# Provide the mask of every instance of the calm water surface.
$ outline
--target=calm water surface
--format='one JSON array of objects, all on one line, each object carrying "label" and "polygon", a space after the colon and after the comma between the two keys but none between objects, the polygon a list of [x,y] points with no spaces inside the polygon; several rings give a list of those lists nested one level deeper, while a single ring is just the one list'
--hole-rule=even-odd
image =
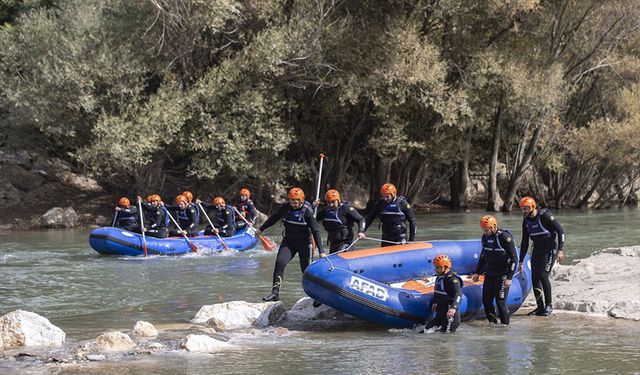
[{"label": "calm water surface", "polygon": [[[401,330],[390,330],[367,326],[312,332],[295,332],[281,337],[268,332],[232,335],[232,342],[243,349],[216,355],[202,355],[167,353],[124,362],[91,364],[93,373],[132,373],[187,374],[211,373],[215,367],[215,374],[250,372],[291,374],[448,373],[592,373],[596,372],[635,373],[640,372],[640,323],[557,313],[551,319],[516,316],[508,328],[489,328],[483,320],[464,323],[455,335],[430,334],[420,335]],[[19,308],[43,315],[67,332],[67,346],[111,330],[129,330],[137,320],[148,320],[160,328],[188,322],[202,305],[235,300],[257,301],[268,292],[276,254],[258,250],[235,254],[137,258],[99,256],[88,245],[89,229],[7,233],[0,233],[0,315]],[[556,215],[567,231],[566,255],[572,260],[583,258],[605,247],[640,244],[640,211],[636,209],[601,211],[561,211]],[[418,215],[419,239],[466,239],[479,237],[478,221],[484,211]],[[297,258],[287,267],[282,296],[288,307],[304,295],[299,282],[301,276]],[[21,372],[86,373],[87,369],[77,370],[60,366],[25,370],[18,365],[0,363],[0,372]],[[519,240],[522,217],[517,213],[496,215],[501,226],[511,229]],[[280,227],[273,227],[266,234],[279,241]],[[367,235],[375,238],[380,232],[373,226]],[[360,241],[359,248],[375,246],[372,242]]]}]

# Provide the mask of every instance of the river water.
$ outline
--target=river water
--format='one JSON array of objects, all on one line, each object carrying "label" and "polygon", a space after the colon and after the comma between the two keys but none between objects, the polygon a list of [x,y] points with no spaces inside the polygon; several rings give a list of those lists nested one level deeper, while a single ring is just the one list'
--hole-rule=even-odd
[{"label": "river water", "polygon": [[[268,331],[231,334],[232,342],[242,348],[224,354],[198,355],[175,351],[123,361],[93,363],[81,368],[54,366],[25,368],[25,364],[0,362],[0,372],[35,373],[123,373],[191,374],[214,373],[348,374],[413,373],[591,373],[595,372],[640,373],[640,323],[563,313],[547,318],[522,316],[526,311],[520,310],[508,328],[493,328],[481,320],[463,323],[455,335],[432,334],[420,335],[406,330],[391,330],[365,325],[311,331],[295,331],[281,337]],[[88,246],[88,229],[0,233],[0,315],[18,309],[33,311],[48,318],[67,333],[67,346],[72,347],[79,342],[112,330],[129,331],[137,320],[148,320],[167,335],[185,328],[202,305],[237,300],[257,302],[268,293],[276,254],[260,250],[232,254],[137,258],[100,256]],[[569,261],[587,257],[594,251],[607,247],[640,244],[640,209],[599,211],[559,211],[556,216],[567,232],[565,251]],[[480,237],[478,222],[484,211],[418,215],[418,239],[466,239]],[[282,298],[288,307],[304,295],[300,283],[299,263],[296,258],[286,269]],[[518,212],[496,215],[501,226],[510,229],[520,241],[522,219]],[[266,233],[276,240],[280,240],[280,229],[277,225]],[[357,244],[360,248],[376,246],[374,242],[362,241]],[[373,226],[367,235],[375,238],[380,232]]]}]

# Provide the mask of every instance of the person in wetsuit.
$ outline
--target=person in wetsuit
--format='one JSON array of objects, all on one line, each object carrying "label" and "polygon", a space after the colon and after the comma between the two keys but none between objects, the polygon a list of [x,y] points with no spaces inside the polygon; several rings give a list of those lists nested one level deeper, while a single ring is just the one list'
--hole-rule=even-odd
[{"label": "person in wetsuit", "polygon": [[[392,183],[385,183],[380,190],[381,199],[376,204],[374,208],[368,216],[366,220],[365,231],[378,216],[382,227],[382,238],[381,247],[407,242],[407,237],[409,242],[414,241],[416,232],[416,220],[412,209],[405,197],[397,195],[397,189]],[[409,221],[409,232],[407,236],[407,230],[404,222]]]},{"label": "person in wetsuit", "polygon": [[[358,223],[358,239],[363,239],[365,236],[364,232],[366,223],[364,219],[359,212],[346,201],[342,202],[339,192],[335,189],[331,189],[326,192],[325,197],[327,205],[318,215],[318,221],[322,221],[324,227],[328,234],[328,242],[330,246],[330,254],[347,249],[353,241],[354,236],[352,227],[354,223]],[[313,201],[313,206],[316,207],[320,204],[319,200]]]},{"label": "person in wetsuit", "polygon": [[529,246],[529,240],[533,240],[533,249],[531,257],[531,276],[533,289],[536,300],[537,308],[527,315],[549,316],[552,312],[552,294],[549,276],[557,258],[560,263],[565,260],[563,250],[565,239],[565,231],[549,210],[544,208],[538,210],[535,200],[530,197],[523,197],[519,203],[524,218],[522,227],[523,233],[521,245],[519,271],[522,272],[523,267],[522,263],[527,253]]},{"label": "person in wetsuit", "polygon": [[178,236],[182,235],[191,236],[197,236],[199,220],[199,214],[198,210],[194,205],[189,203],[189,198],[182,194],[181,194],[176,197],[176,206],[166,206],[166,209],[175,212],[175,219],[177,220],[180,229],[176,228],[170,231],[170,236]]},{"label": "person in wetsuit", "polygon": [[516,269],[517,257],[513,236],[509,231],[499,228],[495,217],[491,215],[484,215],[480,221],[480,226],[483,232],[482,243],[482,249],[475,273],[471,276],[473,281],[478,281],[479,275],[486,266],[483,286],[482,297],[485,314],[489,322],[494,324],[498,323],[495,309],[493,303],[495,299],[500,320],[503,325],[508,325],[510,321],[508,307],[506,303],[510,286]]},{"label": "person in wetsuit", "polygon": [[129,231],[134,232],[140,232],[140,226],[138,222],[138,211],[137,207],[131,207],[130,200],[126,197],[121,197],[118,202],[118,204],[115,208],[116,213],[115,214],[114,226],[117,228],[122,228]]},{"label": "person in wetsuit", "polygon": [[280,289],[283,282],[283,277],[285,268],[295,255],[299,254],[300,268],[303,273],[311,261],[312,253],[312,241],[309,234],[311,234],[317,246],[320,257],[324,257],[325,254],[320,237],[320,231],[313,215],[313,210],[310,204],[304,201],[305,196],[302,189],[295,187],[288,192],[289,202],[282,204],[278,210],[266,220],[264,224],[255,232],[258,237],[263,231],[272,226],[281,218],[285,228],[282,241],[278,251],[273,276],[273,281],[271,293],[267,296],[262,298],[263,301],[278,301]]},{"label": "person in wetsuit", "polygon": [[[251,194],[249,190],[245,188],[242,188],[239,193],[240,200],[234,207],[247,221],[253,225],[257,216],[257,210],[253,202],[250,198]],[[247,224],[240,215],[237,215],[236,220],[236,229],[240,229],[244,228]]]},{"label": "person in wetsuit", "polygon": [[[235,232],[236,228],[235,213],[232,206],[227,204],[223,198],[218,196],[214,198],[213,205],[206,204],[202,204],[204,209],[214,209],[214,214],[212,220],[214,226],[212,229],[211,225],[207,225],[205,229],[205,235],[218,234],[224,237],[231,237]],[[197,203],[201,203],[198,199]]]},{"label": "person in wetsuit", "polygon": [[[168,237],[168,227],[170,223],[170,219],[160,195],[154,194],[147,198],[147,203],[142,203],[142,207],[145,214],[145,221],[147,228],[145,229],[145,234],[152,237],[160,238],[164,238]],[[141,197],[138,197],[138,201],[141,202]]]},{"label": "person in wetsuit", "polygon": [[463,281],[456,273],[451,270],[452,265],[450,257],[446,255],[440,254],[433,259],[433,263],[437,276],[435,283],[433,299],[431,310],[435,313],[435,317],[429,321],[424,329],[426,330],[438,326],[443,333],[449,328],[451,333],[455,332],[460,324],[460,313],[458,308],[462,297],[462,289]]}]

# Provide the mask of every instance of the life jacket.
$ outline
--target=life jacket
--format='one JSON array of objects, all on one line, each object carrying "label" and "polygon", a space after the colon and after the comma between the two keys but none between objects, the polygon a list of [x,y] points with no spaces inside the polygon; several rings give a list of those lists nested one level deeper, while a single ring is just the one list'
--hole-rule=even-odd
[{"label": "life jacket", "polygon": [[454,296],[449,296],[447,292],[446,283],[450,283],[451,278],[455,277],[459,280],[461,289],[463,285],[463,281],[461,277],[454,272],[450,271],[446,274],[441,276],[437,276],[435,283],[434,290],[434,298],[433,302],[439,304],[451,304]]},{"label": "life jacket", "polygon": [[344,229],[350,227],[353,223],[348,219],[346,215],[350,207],[349,202],[343,202],[336,208],[328,207],[324,210],[323,215],[323,225],[327,232],[336,232]]},{"label": "life jacket", "polygon": [[289,204],[289,211],[282,217],[282,221],[285,228],[284,234],[283,236],[292,240],[302,240],[309,241],[309,229],[305,217],[305,213],[312,208],[309,203],[305,201],[301,209],[293,209]]},{"label": "life jacket", "polygon": [[547,244],[553,241],[553,235],[542,223],[541,218],[545,213],[550,212],[548,209],[544,208],[539,210],[538,215],[533,218],[525,217],[525,225],[529,234],[531,240],[536,244]]},{"label": "life jacket", "polygon": [[[197,211],[198,211],[196,207],[188,205],[185,209],[177,209],[177,215],[176,219],[178,222],[181,228],[184,229],[190,226],[193,222],[190,216],[189,215],[189,210],[194,209],[196,213],[196,219],[197,217]],[[195,225],[199,224],[195,221]]]},{"label": "life jacket", "polygon": [[117,217],[116,226],[127,229],[132,229],[138,226],[137,219],[138,213],[133,213],[125,211],[117,211]]},{"label": "life jacket", "polygon": [[394,200],[384,205],[380,214],[380,221],[383,226],[395,226],[402,225],[405,220],[406,216],[402,210],[406,203],[406,199],[402,196],[397,196]]},{"label": "life jacket", "polygon": [[165,206],[160,206],[156,211],[156,216],[158,210],[160,211],[162,216],[161,217],[159,228],[168,228],[171,222],[168,211]]},{"label": "life jacket", "polygon": [[488,272],[495,271],[505,271],[508,269],[509,257],[507,251],[500,240],[500,235],[505,232],[513,241],[514,235],[508,230],[499,228],[492,236],[482,236],[482,250],[484,254],[488,269]]},{"label": "life jacket", "polygon": [[219,227],[223,227],[228,224],[227,223],[227,216],[224,211],[227,211],[231,217],[231,222],[235,224],[235,213],[232,206],[228,204],[226,205],[224,210],[215,209],[215,213],[216,223]]},{"label": "life jacket", "polygon": [[[249,204],[252,204],[252,202],[249,198],[245,201],[241,201],[236,204],[235,207],[242,215],[247,221],[251,222],[255,219],[252,216],[251,210],[249,208]],[[234,221],[243,222],[244,222],[244,220],[238,214]]]},{"label": "life jacket", "polygon": [[195,210],[195,225],[197,226],[200,222],[200,210],[198,206],[192,203],[190,203],[189,202],[188,207],[193,207]]}]

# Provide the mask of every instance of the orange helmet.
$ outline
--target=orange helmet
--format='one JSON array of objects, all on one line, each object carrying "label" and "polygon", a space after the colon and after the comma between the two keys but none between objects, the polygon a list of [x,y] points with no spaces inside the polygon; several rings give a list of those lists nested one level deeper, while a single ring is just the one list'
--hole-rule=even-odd
[{"label": "orange helmet", "polygon": [[250,191],[248,189],[244,188],[240,190],[239,194],[242,195],[246,195],[248,197],[252,196],[251,195]]},{"label": "orange helmet", "polygon": [[341,201],[341,199],[340,195],[338,191],[334,189],[331,189],[327,191],[325,195],[325,199],[327,202],[334,201],[334,200]]},{"label": "orange helmet", "polygon": [[534,210],[536,207],[536,203],[534,199],[530,197],[523,197],[519,202],[519,206],[520,208],[524,207],[528,207],[532,210]]},{"label": "orange helmet", "polygon": [[182,195],[178,195],[175,200],[176,202],[176,204],[185,203],[183,204],[188,204],[189,202],[188,198],[184,195],[180,194]]},{"label": "orange helmet", "polygon": [[153,195],[148,195],[146,199],[147,203],[151,203],[152,201]]},{"label": "orange helmet", "polygon": [[130,200],[126,197],[121,197],[118,202],[118,205],[123,207],[128,208],[130,207]]},{"label": "orange helmet", "polygon": [[303,190],[299,188],[295,187],[291,189],[290,189],[288,193],[288,198],[291,199],[296,199],[303,200],[305,199],[305,195]]},{"label": "orange helmet", "polygon": [[223,198],[218,196],[214,198],[213,202],[215,206],[223,205],[224,206],[226,204],[224,199]]},{"label": "orange helmet", "polygon": [[151,202],[156,201],[162,202],[160,201],[162,201],[161,197],[157,194],[153,194],[152,196],[151,194]]},{"label": "orange helmet", "polygon": [[193,201],[193,194],[189,191],[185,191],[180,195],[182,195],[187,198],[189,204],[190,203]]},{"label": "orange helmet", "polygon": [[497,229],[497,221],[495,217],[491,215],[484,215],[480,220],[480,226],[482,229],[486,228],[490,228],[494,233]]},{"label": "orange helmet", "polygon": [[393,184],[389,183],[384,183],[380,189],[380,194],[389,194],[393,197],[395,198],[397,194],[397,190],[395,186]]},{"label": "orange helmet", "polygon": [[450,269],[452,264],[450,257],[446,255],[442,254],[436,256],[433,260],[433,265],[435,266],[439,266],[441,267]]}]

